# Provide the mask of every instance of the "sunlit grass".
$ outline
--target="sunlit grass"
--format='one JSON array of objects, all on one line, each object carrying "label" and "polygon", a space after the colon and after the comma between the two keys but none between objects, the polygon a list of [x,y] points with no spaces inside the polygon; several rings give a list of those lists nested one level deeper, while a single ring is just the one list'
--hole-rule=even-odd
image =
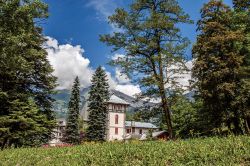
[{"label": "sunlit grass", "polygon": [[165,142],[161,141],[153,142],[138,142],[138,141],[130,143],[87,143],[79,146],[58,148],[47,148],[13,149],[5,150],[0,152],[0,166],[5,165],[21,165],[19,166],[43,165],[94,165],[92,166],[101,165],[113,166],[120,165],[128,165],[135,166],[139,165],[143,166],[148,165],[164,166],[169,165],[222,165],[250,165],[250,137],[245,136],[235,137],[232,136],[227,138],[217,138],[193,139],[182,141],[173,141]]}]

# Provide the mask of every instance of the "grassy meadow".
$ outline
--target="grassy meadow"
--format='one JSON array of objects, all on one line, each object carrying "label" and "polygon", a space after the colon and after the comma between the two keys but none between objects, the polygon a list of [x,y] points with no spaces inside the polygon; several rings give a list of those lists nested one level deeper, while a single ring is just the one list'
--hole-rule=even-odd
[{"label": "grassy meadow", "polygon": [[143,142],[135,141],[127,143],[118,142],[112,143],[87,143],[79,146],[69,147],[41,148],[32,148],[10,149],[0,151],[0,166],[30,166],[34,165],[39,166],[58,165],[72,166],[79,165],[96,166],[100,165],[111,166],[145,166],[149,165],[156,166],[181,165],[207,165],[216,166],[223,165],[227,166],[234,165],[245,166],[250,165],[250,137],[244,136],[236,137],[233,136],[225,138],[213,138],[181,140],[165,142],[161,141],[153,141]]}]

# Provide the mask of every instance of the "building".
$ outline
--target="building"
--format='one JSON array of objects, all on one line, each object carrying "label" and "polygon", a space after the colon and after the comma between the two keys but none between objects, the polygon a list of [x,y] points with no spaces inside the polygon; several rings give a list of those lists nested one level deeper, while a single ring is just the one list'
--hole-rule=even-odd
[{"label": "building", "polygon": [[125,122],[126,134],[127,136],[131,135],[131,136],[135,135],[134,136],[138,135],[136,136],[141,136],[145,134],[147,135],[150,133],[148,132],[153,132],[157,130],[158,128],[154,125],[150,123],[140,122],[131,121],[127,121]]},{"label": "building", "polygon": [[[129,139],[130,138],[135,137],[139,139],[143,135],[148,134],[150,130],[155,132],[158,128],[154,125],[150,123],[139,122],[131,121],[126,121],[126,112],[130,104],[115,95],[111,95],[110,100],[108,102],[108,108],[109,114],[108,112],[107,131],[107,139],[108,141],[119,140]],[[85,109],[83,115],[85,120],[87,121],[89,119],[87,118],[88,114],[87,109]]]},{"label": "building", "polygon": [[126,111],[129,105],[127,102],[114,95],[113,94],[110,98],[110,99],[108,102],[108,108],[109,114],[108,112],[107,136],[107,140],[122,140],[125,138],[126,130],[125,126],[126,116]]},{"label": "building", "polygon": [[[107,130],[107,134],[106,139],[109,141],[119,140],[123,140],[133,138],[141,139],[143,137],[147,138],[146,137],[146,136],[149,132],[153,132],[158,130],[158,128],[154,125],[150,123],[139,122],[131,121],[126,121],[126,112],[128,109],[129,105],[130,104],[115,95],[111,95],[110,99],[108,102],[108,111]],[[66,124],[66,123],[65,119],[58,119],[57,122],[57,127],[54,131],[54,139],[50,141],[51,146],[52,145],[61,144],[62,135],[64,130],[65,130]],[[83,116],[84,121],[88,121],[88,116],[89,114],[87,110],[88,110],[86,104],[83,108],[83,114],[80,116]]]},{"label": "building", "polygon": [[57,119],[57,126],[53,131],[53,139],[48,143],[52,146],[56,146],[54,145],[62,144],[62,141],[61,140],[63,136],[63,131],[64,131],[66,126],[66,122],[65,119]]}]

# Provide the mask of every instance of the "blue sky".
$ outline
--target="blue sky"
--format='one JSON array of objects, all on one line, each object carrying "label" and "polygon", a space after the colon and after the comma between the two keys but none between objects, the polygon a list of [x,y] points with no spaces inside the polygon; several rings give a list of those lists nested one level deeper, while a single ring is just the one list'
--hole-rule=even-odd
[{"label": "blue sky", "polygon": [[[108,33],[112,32],[113,29],[114,28],[107,23],[107,19],[108,15],[112,14],[116,7],[122,7],[126,8],[131,1],[132,0],[61,0],[63,1],[55,0],[45,0],[43,1],[49,5],[49,18],[45,21],[43,25],[44,31],[44,35],[56,39],[60,45],[67,44],[74,46],[79,45],[84,51],[82,56],[90,61],[88,68],[89,67],[93,69],[100,65],[105,66],[106,70],[110,72],[113,76],[116,70],[112,67],[108,66],[107,63],[113,55],[110,51],[111,48],[107,46],[99,41],[99,35]],[[184,10],[184,11],[190,15],[190,18],[196,22],[200,16],[199,12],[204,3],[209,1],[207,0],[179,0],[179,4]],[[196,25],[194,24],[192,25],[182,25],[181,28],[182,34],[187,37],[194,43],[196,36]],[[190,51],[191,45],[188,52],[187,50],[187,56],[191,59]],[[227,4],[231,5],[231,0],[224,0]]]}]

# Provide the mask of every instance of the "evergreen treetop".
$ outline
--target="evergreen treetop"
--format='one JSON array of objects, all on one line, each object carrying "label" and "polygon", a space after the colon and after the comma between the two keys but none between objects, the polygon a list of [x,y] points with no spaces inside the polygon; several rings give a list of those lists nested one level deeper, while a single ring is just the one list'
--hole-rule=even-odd
[{"label": "evergreen treetop", "polygon": [[[7,0],[0,2],[0,71],[0,96],[1,100],[0,109],[0,117],[5,116],[12,117],[13,112],[10,112],[10,108],[14,107],[15,100],[26,104],[31,99],[33,100],[41,116],[46,116],[46,120],[40,124],[47,129],[40,133],[44,136],[39,138],[41,142],[48,142],[51,137],[51,134],[55,126],[54,114],[52,110],[52,104],[53,100],[51,96],[56,85],[56,78],[52,74],[53,70],[47,58],[47,52],[42,46],[45,40],[42,34],[42,29],[36,21],[40,21],[48,17],[48,6],[39,0]],[[15,143],[9,139],[13,137],[4,137],[7,139],[0,143],[3,146],[9,146],[7,142]],[[10,123],[1,123],[1,128],[8,128]],[[23,109],[27,111],[34,109],[30,104],[30,109]],[[18,131],[13,129],[11,132],[13,134]],[[17,115],[21,110],[15,109]],[[15,142],[20,144],[20,140]],[[0,128],[0,134],[2,134]]]},{"label": "evergreen treetop", "polygon": [[66,125],[65,133],[63,141],[68,142],[66,143],[79,144],[80,142],[80,137],[79,128],[80,116],[79,118],[80,110],[80,86],[79,79],[80,78],[76,77],[72,88],[70,100],[68,106],[68,114],[67,118]]},{"label": "evergreen treetop", "polygon": [[109,99],[109,86],[107,76],[105,72],[100,65],[96,70],[92,78],[91,82],[92,82],[88,100],[88,110],[89,114],[88,121],[88,127],[86,133],[87,140],[92,141],[103,141],[107,139],[106,137],[107,131],[107,118],[108,114],[107,103]]}]

